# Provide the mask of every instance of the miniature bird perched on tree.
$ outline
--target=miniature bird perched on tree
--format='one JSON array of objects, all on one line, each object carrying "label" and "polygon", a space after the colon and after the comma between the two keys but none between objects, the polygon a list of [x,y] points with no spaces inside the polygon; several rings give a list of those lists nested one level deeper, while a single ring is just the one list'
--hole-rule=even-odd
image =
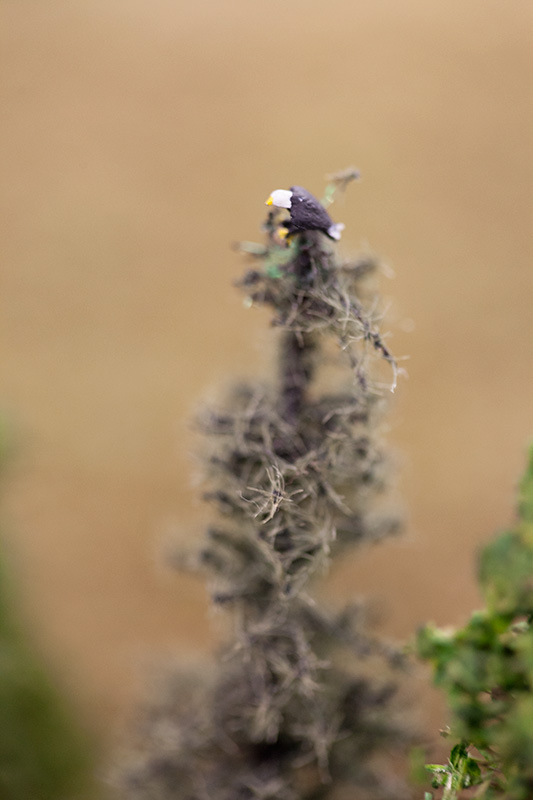
[{"label": "miniature bird perched on tree", "polygon": [[272,192],[265,204],[289,210],[290,218],[277,233],[283,238],[305,231],[314,230],[321,231],[330,238],[336,240],[340,239],[341,233],[345,226],[341,223],[334,224],[326,210],[316,197],[300,186],[292,186],[290,190],[278,189]]}]

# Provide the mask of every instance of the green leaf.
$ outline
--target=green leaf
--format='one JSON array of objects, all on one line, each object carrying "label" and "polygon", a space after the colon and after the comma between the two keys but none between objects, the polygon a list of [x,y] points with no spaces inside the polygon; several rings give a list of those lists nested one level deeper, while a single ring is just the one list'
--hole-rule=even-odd
[{"label": "green leaf", "polygon": [[450,756],[450,762],[453,767],[458,768],[460,765],[462,760],[467,757],[467,751],[464,743],[459,743],[453,747]]},{"label": "green leaf", "polygon": [[464,780],[464,786],[466,787],[476,785],[482,782],[482,778],[481,771],[480,767],[478,763],[475,759],[469,757],[466,761],[466,770]]},{"label": "green leaf", "polygon": [[427,770],[435,774],[449,774],[449,767],[445,765],[437,764],[429,764],[425,766]]}]

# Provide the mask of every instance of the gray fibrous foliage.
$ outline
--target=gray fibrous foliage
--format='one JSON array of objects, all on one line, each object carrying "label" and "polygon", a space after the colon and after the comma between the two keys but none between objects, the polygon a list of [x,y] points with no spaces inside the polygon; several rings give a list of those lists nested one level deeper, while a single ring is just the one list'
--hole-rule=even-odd
[{"label": "gray fibrous foliage", "polygon": [[396,364],[380,333],[375,294],[367,284],[378,263],[372,257],[346,262],[336,258],[329,241],[318,231],[298,234],[287,248],[276,239],[277,214],[270,214],[266,223],[266,246],[243,246],[256,262],[240,282],[250,304],[266,306],[274,311],[273,324],[279,330],[279,375],[269,384],[236,385],[222,407],[205,411],[200,422],[210,444],[206,461],[207,499],[218,508],[217,521],[208,531],[195,563],[209,575],[213,603],[225,607],[233,620],[233,636],[214,665],[203,676],[178,676],[145,715],[140,746],[123,777],[124,796],[136,800],[313,800],[340,798],[404,798],[404,788],[388,767],[391,755],[408,735],[392,702],[402,655],[365,631],[363,606],[354,604],[340,611],[328,609],[310,593],[312,578],[349,547],[380,541],[400,530],[397,515],[380,509],[377,497],[388,486],[388,460],[379,433],[385,394],[380,366],[386,365],[390,389],[396,378]]}]

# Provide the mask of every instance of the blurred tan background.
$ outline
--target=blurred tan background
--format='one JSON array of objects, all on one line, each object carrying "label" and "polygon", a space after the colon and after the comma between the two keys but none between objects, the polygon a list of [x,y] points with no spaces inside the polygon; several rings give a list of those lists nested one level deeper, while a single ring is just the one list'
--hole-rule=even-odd
[{"label": "blurred tan background", "polygon": [[5,534],[33,632],[91,726],[103,737],[118,729],[142,686],[141,673],[158,655],[172,653],[189,660],[209,648],[222,620],[209,614],[202,582],[164,570],[159,554],[175,528],[198,537],[208,515],[193,484],[195,441],[188,428],[198,403],[234,374],[264,374],[270,342],[265,314],[246,310],[232,284],[245,266],[229,245],[236,239],[257,239],[269,191],[298,182],[320,195],[326,173],[355,163],[364,177],[332,211],[347,227],[340,247],[345,254],[369,246],[394,267],[395,280],[383,280],[394,352],[409,356],[408,375],[397,391],[389,436],[401,458],[401,491],[411,519],[406,537],[342,565],[330,583],[332,596],[366,592],[381,601],[384,632],[408,638],[420,622],[458,623],[477,603],[473,556],[482,542],[510,519],[526,443],[533,433],[533,249],[530,230],[533,169],[533,6],[530,0],[292,0],[196,0],[3,0],[1,31],[3,112],[2,137],[2,375],[0,404],[14,434],[16,453],[4,491]]}]

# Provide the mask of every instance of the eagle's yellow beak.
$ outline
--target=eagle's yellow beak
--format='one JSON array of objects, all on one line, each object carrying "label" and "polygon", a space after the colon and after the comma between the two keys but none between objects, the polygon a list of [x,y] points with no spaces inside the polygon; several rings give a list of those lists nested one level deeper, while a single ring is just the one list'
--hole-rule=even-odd
[{"label": "eagle's yellow beak", "polygon": [[265,204],[269,206],[273,205],[273,200],[271,196],[265,201]]}]

